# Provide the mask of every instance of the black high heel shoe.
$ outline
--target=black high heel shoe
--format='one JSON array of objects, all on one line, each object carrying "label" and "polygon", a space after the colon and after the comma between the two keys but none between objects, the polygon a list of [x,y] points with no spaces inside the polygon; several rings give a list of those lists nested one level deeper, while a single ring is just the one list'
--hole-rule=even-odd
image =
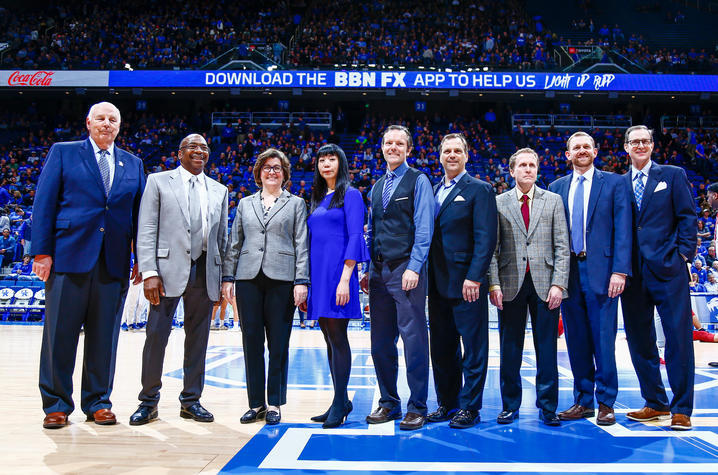
[{"label": "black high heel shoe", "polygon": [[353,406],[351,401],[347,401],[341,411],[341,412],[337,410],[333,407],[330,408],[328,416],[322,427],[326,429],[329,428],[334,428],[338,427],[344,423],[348,417],[349,413],[353,410]]},{"label": "black high heel shoe", "polygon": [[[326,411],[326,412],[320,415],[314,416],[309,419],[315,422],[324,422],[327,420],[331,407]],[[353,408],[353,405],[351,400],[347,400],[345,404],[345,409],[347,413],[347,415],[352,412]]]}]

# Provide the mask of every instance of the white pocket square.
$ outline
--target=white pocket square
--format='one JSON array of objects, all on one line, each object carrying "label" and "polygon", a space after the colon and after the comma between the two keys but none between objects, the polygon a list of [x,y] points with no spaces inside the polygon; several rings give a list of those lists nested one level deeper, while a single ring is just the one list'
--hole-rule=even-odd
[{"label": "white pocket square", "polygon": [[464,197],[460,195],[459,195],[453,200],[456,201],[466,201]]},{"label": "white pocket square", "polygon": [[396,197],[395,201],[408,200],[408,196],[405,197],[397,198]]},{"label": "white pocket square", "polygon": [[661,180],[654,190],[654,193],[665,189],[667,188],[667,186],[666,182],[662,181]]}]

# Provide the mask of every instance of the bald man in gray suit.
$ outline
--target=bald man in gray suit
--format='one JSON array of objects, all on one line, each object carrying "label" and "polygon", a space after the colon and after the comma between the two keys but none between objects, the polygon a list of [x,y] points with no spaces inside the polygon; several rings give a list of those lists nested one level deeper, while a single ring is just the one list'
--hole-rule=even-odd
[{"label": "bald man in gray suit", "polygon": [[203,171],[209,156],[209,149],[202,135],[192,134],[183,139],[178,152],[181,166],[173,170],[150,175],[140,208],[137,246],[139,269],[144,280],[144,292],[151,305],[146,328],[146,338],[142,361],[142,390],[139,396],[141,404],[130,420],[131,426],[144,424],[158,418],[157,406],[160,397],[161,379],[165,349],[171,329],[172,318],[180,299],[184,299],[185,321],[184,388],[179,398],[182,406],[179,416],[201,422],[212,422],[214,418],[199,402],[204,383],[205,358],[209,333],[210,315],[213,303],[220,300],[221,267],[227,242],[228,192],[226,187],[204,175]]}]

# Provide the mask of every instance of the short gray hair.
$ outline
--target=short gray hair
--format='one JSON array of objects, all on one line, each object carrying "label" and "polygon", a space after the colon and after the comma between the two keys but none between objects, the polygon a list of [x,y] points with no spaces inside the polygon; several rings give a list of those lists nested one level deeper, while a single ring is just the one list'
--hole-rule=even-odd
[{"label": "short gray hair", "polygon": [[527,147],[526,148],[522,148],[516,151],[509,159],[509,166],[510,170],[514,170],[517,156],[524,153],[528,153],[534,156],[538,167],[539,162],[539,158],[537,152],[531,148]]},{"label": "short gray hair", "polygon": [[644,130],[648,132],[652,142],[653,140],[653,130],[644,125],[636,125],[628,128],[625,133],[624,138],[624,143],[628,143],[629,141],[629,137],[632,132],[638,130]]}]

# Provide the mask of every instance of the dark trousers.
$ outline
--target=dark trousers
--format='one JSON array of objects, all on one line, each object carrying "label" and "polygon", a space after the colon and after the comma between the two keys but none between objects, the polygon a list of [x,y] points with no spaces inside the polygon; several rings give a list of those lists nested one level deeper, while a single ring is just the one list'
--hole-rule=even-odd
[{"label": "dark trousers", "polygon": [[280,406],[286,403],[288,371],[289,345],[294,310],[293,291],[294,286],[292,282],[274,280],[267,277],[261,271],[253,280],[236,280],[236,292],[239,302],[249,407],[253,408],[265,406],[265,364],[264,353],[265,331],[269,356],[269,363],[266,384],[267,401],[269,405]]},{"label": "dark trousers", "polygon": [[504,410],[515,411],[521,406],[522,393],[520,372],[526,327],[527,311],[530,313],[537,368],[536,377],[537,406],[545,412],[554,413],[557,407],[558,394],[557,339],[559,309],[549,310],[547,303],[535,290],[531,276],[529,271],[525,277],[521,288],[513,301],[503,301],[503,310],[499,310],[500,358],[500,384],[502,400]]},{"label": "dark trousers", "polygon": [[486,285],[481,285],[478,300],[471,302],[460,299],[447,299],[435,294],[430,293],[428,302],[430,335],[430,350],[435,386],[439,405],[450,409],[459,408],[471,410],[480,410],[482,406],[483,391],[486,379],[488,363],[488,306]]},{"label": "dark trousers", "polygon": [[[666,281],[658,279],[644,263],[639,272],[635,272],[630,285],[622,294],[622,305],[625,331],[632,361],[637,374],[642,396],[645,400],[647,406],[657,410],[665,410],[690,416],[693,408],[694,382],[695,367],[692,334],[693,327],[687,271],[681,272]],[[654,322],[654,305],[660,316],[666,340],[665,351],[666,368],[673,395],[670,406],[661,377]]]},{"label": "dark trousers", "polygon": [[81,392],[81,408],[84,413],[91,414],[100,409],[113,407],[110,399],[113,383],[122,304],[121,296],[128,283],[126,279],[117,279],[109,275],[106,268],[104,252],[101,252],[96,264],[89,272],[80,274],[51,272],[46,284],[46,304],[40,361],[39,386],[45,413],[59,412],[72,413],[75,407],[72,398],[73,384],[72,380],[80,331],[84,324],[84,347]]},{"label": "dark trousers", "polygon": [[571,266],[568,292],[570,296],[562,302],[562,312],[568,353],[574,380],[574,403],[589,408],[594,407],[594,390],[596,401],[610,407],[614,405],[618,389],[618,381],[615,354],[615,343],[617,328],[617,320],[618,298],[609,298],[607,294],[608,288],[606,283],[605,294],[596,294],[589,287],[591,271],[586,260],[581,261],[571,256]]},{"label": "dark trousers", "polygon": [[427,411],[426,404],[428,392],[429,361],[427,324],[425,311],[427,286],[426,269],[421,271],[417,287],[409,291],[402,291],[402,275],[408,264],[408,260],[395,264],[372,262],[370,270],[369,293],[371,316],[370,336],[371,340],[371,351],[381,395],[379,402],[380,406],[393,409],[401,404],[397,389],[398,369],[398,356],[397,343],[400,335],[403,341],[408,385],[410,390],[410,396],[407,406],[407,411],[425,415]]},{"label": "dark trousers", "polygon": [[187,408],[200,400],[204,384],[206,352],[209,334],[210,318],[213,303],[207,295],[206,272],[206,253],[203,253],[197,260],[192,262],[187,286],[181,297],[160,297],[159,305],[150,305],[146,328],[146,338],[142,358],[142,371],[141,375],[142,387],[139,397],[142,406],[156,407],[160,398],[161,379],[166,346],[172,329],[172,320],[180,299],[183,299],[185,316],[184,323],[185,338],[184,343],[183,382],[183,390],[179,397],[182,407]]}]

